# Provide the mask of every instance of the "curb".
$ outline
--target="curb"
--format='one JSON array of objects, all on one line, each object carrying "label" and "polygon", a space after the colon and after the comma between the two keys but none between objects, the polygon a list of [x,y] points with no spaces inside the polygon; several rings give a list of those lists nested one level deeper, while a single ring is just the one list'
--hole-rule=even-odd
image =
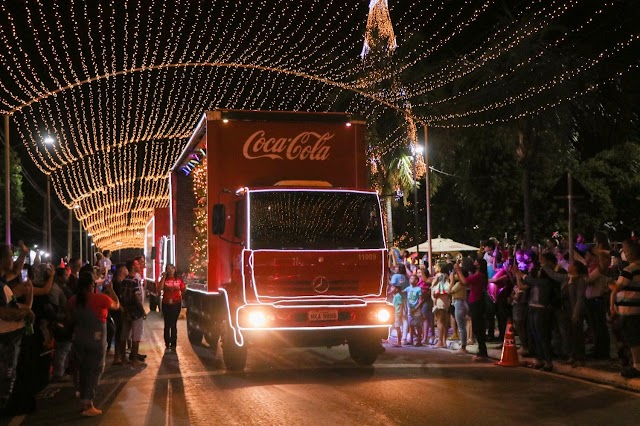
[{"label": "curb", "polygon": [[[552,374],[556,374],[587,381],[598,384],[605,385],[637,393],[640,393],[640,379],[627,379],[621,376],[619,370],[615,372],[611,371],[604,371],[588,366],[574,368],[558,361],[554,361]],[[487,351],[490,358],[499,361],[501,357],[501,349],[489,348]],[[448,344],[448,349],[455,350],[461,346],[457,341],[450,341]],[[477,345],[471,345],[466,347],[470,353],[477,354]],[[520,360],[532,363],[536,360],[531,358],[525,358],[519,355]]]},{"label": "curb", "polygon": [[[640,393],[640,379],[627,379],[621,376],[619,372],[602,371],[588,366],[575,368],[554,360],[552,373],[560,375],[583,380],[599,384],[606,385],[638,393]],[[489,349],[488,352],[490,358],[499,360],[501,356],[501,350],[493,349]],[[534,363],[536,359],[530,358],[519,357],[525,361]]]}]

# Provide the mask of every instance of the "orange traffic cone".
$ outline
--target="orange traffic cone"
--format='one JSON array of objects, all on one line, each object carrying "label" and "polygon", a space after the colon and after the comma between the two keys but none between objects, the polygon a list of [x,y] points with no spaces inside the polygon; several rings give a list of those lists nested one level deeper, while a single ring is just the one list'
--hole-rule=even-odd
[{"label": "orange traffic cone", "polygon": [[513,326],[511,321],[509,319],[506,329],[504,341],[502,350],[501,359],[497,364],[502,366],[513,367],[520,366],[515,340],[513,332]]}]

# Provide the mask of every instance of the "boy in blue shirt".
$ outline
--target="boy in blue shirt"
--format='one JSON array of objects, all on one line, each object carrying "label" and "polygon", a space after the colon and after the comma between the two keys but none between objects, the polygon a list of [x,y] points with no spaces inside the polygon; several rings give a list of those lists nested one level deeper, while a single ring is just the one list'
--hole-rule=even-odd
[{"label": "boy in blue shirt", "polygon": [[392,289],[393,295],[393,304],[395,312],[394,327],[396,331],[397,339],[397,344],[394,345],[394,347],[401,347],[402,335],[402,331],[404,311],[404,301],[401,292],[402,289],[400,285],[393,285]]},{"label": "boy in blue shirt", "polygon": [[421,340],[422,332],[422,326],[423,320],[421,312],[422,294],[421,288],[417,286],[418,278],[416,275],[412,275],[409,280],[410,286],[404,290],[407,296],[407,300],[409,311],[410,341],[412,345],[415,337],[417,341],[414,346],[422,346]]}]

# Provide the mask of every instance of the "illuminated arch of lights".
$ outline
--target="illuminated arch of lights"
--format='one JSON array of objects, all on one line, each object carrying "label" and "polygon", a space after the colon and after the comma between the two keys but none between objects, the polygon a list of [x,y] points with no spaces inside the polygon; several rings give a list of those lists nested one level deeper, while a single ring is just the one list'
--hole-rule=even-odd
[{"label": "illuminated arch of lights", "polygon": [[[29,0],[0,3],[0,113],[8,114],[31,159],[51,180],[55,192],[66,207],[73,210],[100,248],[142,247],[144,225],[154,208],[167,206],[169,171],[200,115],[208,109],[223,108],[316,111],[345,111],[365,117],[371,122],[393,114],[400,124],[374,152],[379,156],[394,148],[416,142],[416,123],[445,128],[484,126],[534,115],[596,89],[599,84],[559,91],[588,70],[603,69],[639,42],[639,36],[615,29],[611,44],[541,80],[514,91],[500,91],[501,84],[530,71],[532,64],[546,60],[547,50],[535,50],[498,72],[486,71],[530,39],[580,9],[584,19],[573,27],[564,26],[548,45],[568,48],[576,37],[589,31],[610,13],[620,13],[620,1],[606,1],[588,6],[581,0],[536,0],[515,11],[488,31],[479,32],[483,21],[501,5],[494,0],[466,0],[453,5],[445,2],[370,0],[369,7],[333,0],[313,0],[302,2],[195,0],[137,2],[130,0],[63,1],[59,0]],[[463,36],[479,31],[465,52],[443,61],[446,49]],[[613,69],[603,77],[601,85],[637,67],[637,63]],[[484,72],[487,76],[480,83],[451,91],[453,85]],[[423,69],[431,71],[405,82],[407,76],[415,77]]]}]

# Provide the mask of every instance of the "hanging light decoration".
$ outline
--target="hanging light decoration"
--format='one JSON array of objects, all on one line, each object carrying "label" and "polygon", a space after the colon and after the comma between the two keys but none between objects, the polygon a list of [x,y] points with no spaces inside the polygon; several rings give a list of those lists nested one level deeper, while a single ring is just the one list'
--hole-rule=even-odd
[{"label": "hanging light decoration", "polygon": [[[609,30],[610,42],[537,81],[510,92],[499,92],[504,83],[528,75],[536,64],[544,63],[552,49],[571,49],[591,34],[600,34],[605,20],[613,15],[627,20],[626,3],[612,0],[600,2],[535,0],[523,3],[498,21],[501,4],[493,0],[470,0],[447,2],[369,0],[368,6],[333,0],[317,0],[301,2],[196,0],[96,1],[29,0],[0,3],[0,113],[9,114],[30,158],[44,174],[50,175],[53,189],[64,205],[73,211],[100,249],[143,246],[142,229],[155,208],[168,206],[168,173],[203,111],[220,108],[314,111],[345,111],[375,121],[391,110],[405,124],[384,134],[385,147],[369,153],[375,165],[386,150],[417,143],[416,126],[419,122],[442,128],[485,126],[534,115],[586,94],[638,67],[636,59],[621,66],[640,41],[638,31],[623,23]],[[554,26],[560,29],[546,40],[546,48],[524,55],[499,72],[485,73],[497,62]],[[363,73],[363,57],[380,47],[397,62],[393,72]],[[596,83],[566,91],[570,84],[591,71],[602,75]],[[180,172],[191,175],[201,167],[207,152],[196,153]],[[479,83],[450,90],[462,80],[486,73]],[[48,135],[56,135],[53,143],[42,144]]]}]

